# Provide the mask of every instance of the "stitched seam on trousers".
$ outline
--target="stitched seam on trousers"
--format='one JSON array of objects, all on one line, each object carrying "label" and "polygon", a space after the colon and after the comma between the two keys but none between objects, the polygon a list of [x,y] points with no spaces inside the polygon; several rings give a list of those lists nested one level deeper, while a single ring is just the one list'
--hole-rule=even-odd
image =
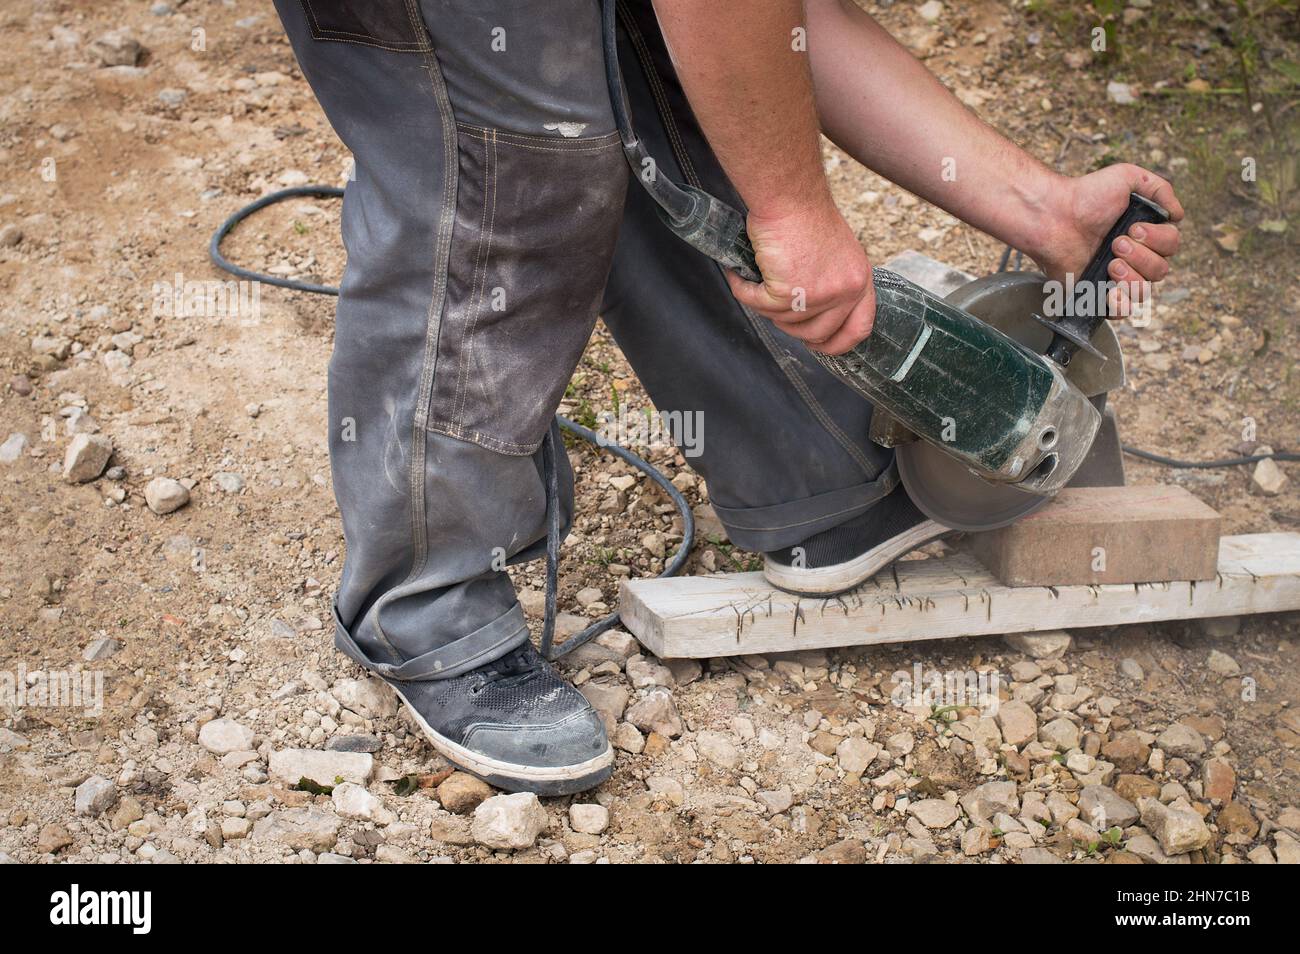
[{"label": "stitched seam on trousers", "polygon": [[666,91],[653,60],[652,55],[638,25],[624,3],[618,3],[623,13],[623,25],[637,53],[643,72],[647,79],[662,122],[671,142],[672,149],[683,172],[690,184],[700,187],[700,180],[678,129]]},{"label": "stitched seam on trousers", "polygon": [[466,410],[469,388],[470,370],[473,363],[474,339],[483,293],[486,289],[495,219],[495,203],[498,165],[496,153],[495,134],[483,133],[484,151],[483,209],[480,230],[481,265],[477,255],[469,305],[465,326],[462,330],[457,373],[457,381],[452,413],[453,419],[459,420]]},{"label": "stitched seam on trousers", "polygon": [[462,131],[479,135],[490,132],[494,134],[499,141],[523,147],[529,142],[546,144],[556,151],[576,152],[585,151],[598,151],[621,143],[617,131],[597,137],[580,137],[570,138],[535,136],[476,125],[461,121],[457,123],[457,128]]},{"label": "stitched seam on trousers", "polygon": [[536,151],[552,152],[566,154],[599,153],[609,151],[615,143],[605,144],[597,147],[583,148],[563,148],[547,147],[514,142],[501,138],[506,144],[518,149],[526,149]]},{"label": "stitched seam on trousers", "polygon": [[487,147],[487,134],[485,129],[478,134],[483,143],[483,174],[479,184],[482,194],[482,206],[480,212],[480,225],[476,242],[472,267],[470,292],[466,307],[465,322],[461,325],[457,350],[460,360],[454,369],[455,383],[452,390],[450,415],[453,420],[459,418],[463,392],[462,381],[465,375],[465,355],[469,321],[477,302],[480,271],[483,259],[487,231],[486,227],[488,212],[487,180],[489,172],[490,160]]},{"label": "stitched seam on trousers", "polygon": [[860,513],[874,506],[882,497],[867,503],[833,512],[819,515],[815,518],[782,525],[770,526],[735,526],[736,531],[757,532],[771,532],[797,528],[814,524],[826,520],[844,515]]},{"label": "stitched seam on trousers", "polygon": [[[425,346],[418,395],[414,411],[410,470],[412,565],[402,585],[418,578],[427,561],[426,512],[424,498],[426,443],[426,424],[428,419],[447,284],[447,267],[456,200],[458,172],[455,120],[435,52],[432,44],[422,52],[425,68],[429,75],[440,118],[444,155],[443,198],[434,253],[434,286],[426,316]],[[381,597],[372,609],[375,631],[383,641],[400,659],[403,655],[384,634],[378,612],[386,601]],[[416,7],[416,0],[406,0],[407,13],[414,29],[428,32]]]},{"label": "stitched seam on trousers", "polygon": [[523,444],[504,440],[481,432],[454,422],[439,420],[431,420],[427,425],[427,429],[458,439],[471,442],[487,449],[512,456],[530,456],[540,447],[541,441],[529,444]]}]

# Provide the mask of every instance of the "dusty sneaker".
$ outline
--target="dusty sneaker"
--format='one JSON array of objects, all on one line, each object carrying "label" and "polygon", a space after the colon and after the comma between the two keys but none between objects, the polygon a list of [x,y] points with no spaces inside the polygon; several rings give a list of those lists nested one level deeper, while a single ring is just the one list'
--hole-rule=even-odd
[{"label": "dusty sneaker", "polygon": [[582,694],[560,677],[529,642],[503,657],[455,678],[421,681],[389,681],[433,746],[449,760],[492,785],[511,792],[529,791],[541,796],[559,796],[582,791],[604,782],[611,774],[614,757],[601,720]]},{"label": "dusty sneaker", "polygon": [[797,546],[764,554],[764,576],[774,587],[794,594],[815,597],[831,596],[853,589],[907,553],[952,531],[927,517],[914,505],[901,485],[865,513],[841,525],[815,535]]}]

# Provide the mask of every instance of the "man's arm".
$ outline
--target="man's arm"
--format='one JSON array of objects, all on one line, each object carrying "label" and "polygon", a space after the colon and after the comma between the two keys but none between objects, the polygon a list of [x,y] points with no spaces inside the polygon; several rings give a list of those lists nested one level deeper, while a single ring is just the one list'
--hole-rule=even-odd
[{"label": "man's arm", "polygon": [[[1013,144],[967,110],[926,68],[851,0],[807,0],[808,39],[817,105],[824,134],[860,162],[979,229],[1029,254],[1054,278],[1080,273],[1109,228],[1126,207],[1130,190],[1145,195],[1167,208],[1176,222],[1184,213],[1169,183],[1149,171],[1125,163],[1076,179],[1057,174]],[[1128,243],[1118,240],[1110,277],[1116,281],[1161,280],[1169,270],[1166,259],[1178,249],[1178,228],[1172,224],[1135,226]]]},{"label": "man's arm", "polygon": [[793,29],[804,25],[801,0],[767,0],[759,4],[727,0],[654,0],[657,17],[687,97],[715,153],[749,209],[747,226],[765,282],[756,285],[729,274],[733,294],[744,304],[773,320],[782,330],[829,354],[846,351],[869,334],[875,309],[870,266],[865,253],[832,201],[823,166],[808,55],[792,49]]}]

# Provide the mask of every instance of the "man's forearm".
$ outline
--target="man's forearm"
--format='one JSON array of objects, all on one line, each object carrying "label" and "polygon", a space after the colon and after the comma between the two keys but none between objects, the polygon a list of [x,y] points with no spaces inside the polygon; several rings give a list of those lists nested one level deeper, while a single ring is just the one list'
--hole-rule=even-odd
[{"label": "man's forearm", "polygon": [[973,115],[926,68],[851,0],[807,0],[808,38],[817,107],[825,135],[867,167],[996,238],[1031,253],[1043,245],[1064,180]]},{"label": "man's forearm", "polygon": [[696,115],[724,169],[751,210],[765,216],[779,216],[811,204],[831,204],[820,153],[819,130],[807,53],[792,49],[793,31],[804,25],[801,0],[766,0],[760,3],[719,0],[705,4],[696,0],[653,0],[657,17],[684,89]]}]

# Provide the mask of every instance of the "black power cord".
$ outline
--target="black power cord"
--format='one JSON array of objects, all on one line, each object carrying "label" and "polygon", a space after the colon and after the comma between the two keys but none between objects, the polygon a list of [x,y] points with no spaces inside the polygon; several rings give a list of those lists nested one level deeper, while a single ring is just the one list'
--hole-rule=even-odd
[{"label": "black power cord", "polygon": [[[548,660],[558,659],[618,624],[620,616],[617,612],[604,617],[563,642],[558,648],[553,645],[557,595],[560,525],[556,455],[563,449],[556,446],[552,432],[548,431],[543,447],[544,472],[547,485],[547,539],[546,596],[541,651]],[[221,243],[238,224],[258,211],[287,199],[301,197],[337,197],[343,195],[344,189],[328,186],[310,185],[279,190],[237,210],[222,223],[209,242],[209,258],[219,268],[240,278],[303,292],[336,296],[340,293],[337,287],[294,280],[249,270],[228,260],[221,251]],[[588,442],[607,450],[648,476],[666,493],[682,517],[683,537],[676,553],[660,574],[659,578],[675,576],[688,560],[693,544],[695,520],[686,499],[664,474],[647,461],[625,448],[558,414],[556,420],[561,428]]]}]

